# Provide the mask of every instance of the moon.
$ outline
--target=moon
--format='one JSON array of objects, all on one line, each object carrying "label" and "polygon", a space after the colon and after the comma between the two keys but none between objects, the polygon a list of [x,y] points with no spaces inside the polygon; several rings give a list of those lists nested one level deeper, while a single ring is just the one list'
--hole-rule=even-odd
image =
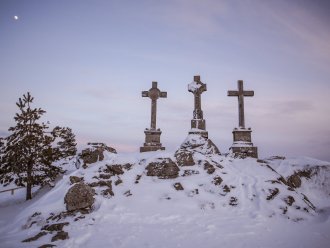
[{"label": "moon", "polygon": [[20,18],[16,15],[12,17],[15,19],[13,20],[18,20]]}]

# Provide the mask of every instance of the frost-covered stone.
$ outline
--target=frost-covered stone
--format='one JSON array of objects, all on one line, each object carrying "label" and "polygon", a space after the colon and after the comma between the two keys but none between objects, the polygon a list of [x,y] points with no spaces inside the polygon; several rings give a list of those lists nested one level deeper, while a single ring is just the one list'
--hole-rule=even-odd
[{"label": "frost-covered stone", "polygon": [[179,166],[193,166],[195,163],[193,157],[193,153],[191,151],[179,150],[175,154],[176,159]]},{"label": "frost-covered stone", "polygon": [[90,207],[93,205],[94,201],[94,191],[91,187],[87,185],[82,183],[78,183],[71,187],[65,196],[64,201],[65,202],[67,211],[72,211]]},{"label": "frost-covered stone", "polygon": [[107,169],[104,171],[112,175],[120,175],[124,174],[123,167],[122,165],[116,164],[114,165],[106,165]]},{"label": "frost-covered stone", "polygon": [[67,232],[63,231],[58,231],[56,235],[52,237],[51,242],[54,242],[58,240],[64,240],[69,238],[69,236]]},{"label": "frost-covered stone", "polygon": [[162,158],[157,161],[149,163],[147,167],[146,168],[147,172],[147,176],[156,176],[161,179],[167,179],[174,178],[178,177],[180,168],[175,164],[177,163],[173,162],[170,158]]},{"label": "frost-covered stone", "polygon": [[65,222],[63,223],[57,223],[49,225],[47,225],[43,227],[42,226],[42,230],[51,231],[62,231],[64,226],[70,225],[69,224],[69,222]]},{"label": "frost-covered stone", "polygon": [[83,177],[74,176],[70,176],[70,178],[69,179],[71,184],[73,184],[81,182],[83,179]]},{"label": "frost-covered stone", "polygon": [[81,154],[77,155],[79,156],[79,158],[83,160],[83,167],[86,168],[88,164],[90,164],[94,163],[98,161],[102,161],[104,159],[104,155],[103,152],[106,151],[107,151],[111,153],[117,153],[115,149],[106,145],[107,144],[101,143],[88,143],[88,147],[86,149],[82,150]]}]

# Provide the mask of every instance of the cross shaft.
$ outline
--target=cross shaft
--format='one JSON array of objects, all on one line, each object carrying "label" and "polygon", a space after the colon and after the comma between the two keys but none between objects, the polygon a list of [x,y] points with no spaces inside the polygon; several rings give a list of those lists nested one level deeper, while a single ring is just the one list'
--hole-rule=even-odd
[{"label": "cross shaft", "polygon": [[167,92],[161,92],[157,87],[157,82],[153,81],[152,84],[152,88],[149,89],[149,91],[142,91],[142,97],[149,97],[151,100],[151,118],[150,129],[152,130],[156,130],[156,122],[157,104],[157,99],[160,98],[167,98]]},{"label": "cross shaft", "polygon": [[238,80],[237,85],[238,83],[238,90],[236,91],[228,91],[227,96],[234,96],[238,97],[238,103],[239,121],[239,127],[241,128],[245,128],[245,124],[244,109],[244,96],[251,97],[255,96],[254,95],[254,91],[244,91],[243,88],[243,80]]}]

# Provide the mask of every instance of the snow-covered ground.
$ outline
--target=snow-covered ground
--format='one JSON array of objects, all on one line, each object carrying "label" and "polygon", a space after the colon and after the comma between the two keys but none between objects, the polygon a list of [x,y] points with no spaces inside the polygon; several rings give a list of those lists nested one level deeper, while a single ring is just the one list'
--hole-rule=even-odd
[{"label": "snow-covered ground", "polygon": [[[289,159],[275,158],[263,161],[250,158],[240,159],[227,156],[194,154],[195,165],[180,167],[179,177],[171,179],[160,179],[156,177],[147,176],[146,167],[150,162],[157,162],[161,158],[169,158],[175,161],[173,154],[165,152],[156,152],[124,154],[115,154],[104,151],[105,159],[90,165],[85,169],[71,170],[52,188],[45,188],[38,191],[33,200],[27,202],[23,201],[25,196],[22,190],[12,195],[6,193],[0,194],[0,247],[36,247],[46,244],[50,244],[52,235],[48,234],[33,242],[21,243],[22,240],[36,235],[47,222],[54,223],[70,222],[62,229],[69,233],[69,239],[51,243],[58,247],[190,247],[282,247],[330,247],[330,178],[330,163],[309,158],[295,158]],[[58,217],[53,220],[48,218],[65,212],[64,196],[72,185],[69,176],[83,177],[85,183],[97,182],[107,166],[131,164],[131,168],[125,167],[124,174],[111,176],[113,196],[102,196],[102,187],[95,187],[96,194],[92,212],[88,214],[78,213],[74,216]],[[279,178],[288,178],[295,172],[312,169],[311,178],[301,178],[301,186],[294,189],[282,183]],[[206,160],[215,170],[208,171],[205,165]],[[174,185],[179,182],[184,190],[176,190]],[[113,183],[119,179],[123,182],[117,185]],[[287,201],[293,198],[294,202]]]}]

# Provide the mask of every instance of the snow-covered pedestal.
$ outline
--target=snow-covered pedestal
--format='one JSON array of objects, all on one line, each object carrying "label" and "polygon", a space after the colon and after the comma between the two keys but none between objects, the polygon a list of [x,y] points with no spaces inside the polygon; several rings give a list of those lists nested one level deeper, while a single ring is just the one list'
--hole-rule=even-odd
[{"label": "snow-covered pedestal", "polygon": [[257,147],[253,146],[253,144],[251,140],[251,132],[252,132],[251,128],[245,129],[247,128],[235,128],[232,133],[233,133],[233,143],[230,149],[232,153],[233,153],[238,156],[247,157],[251,157],[258,158],[258,154]]},{"label": "snow-covered pedestal", "polygon": [[160,138],[162,131],[161,133],[160,129],[154,130],[150,129],[146,129],[144,132],[146,136],[145,138],[145,142],[143,147],[140,147],[140,152],[144,152],[161,150],[165,150],[165,147],[162,147],[162,145],[160,142]]}]

